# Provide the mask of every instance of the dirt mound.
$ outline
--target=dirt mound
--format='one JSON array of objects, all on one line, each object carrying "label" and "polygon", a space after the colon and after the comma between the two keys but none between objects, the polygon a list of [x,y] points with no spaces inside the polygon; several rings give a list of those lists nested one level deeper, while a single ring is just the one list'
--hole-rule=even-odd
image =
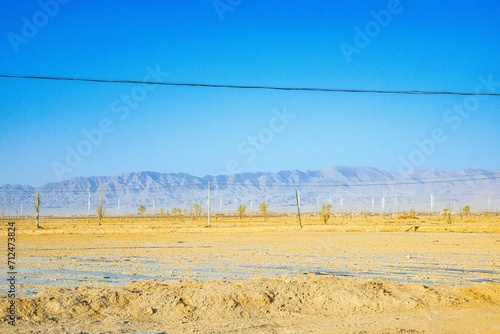
[{"label": "dirt mound", "polygon": [[[484,283],[472,287],[456,286],[425,286],[420,284],[400,283],[362,279],[344,279],[327,276],[305,275],[304,276],[242,281],[175,281],[167,283],[149,282],[139,282],[120,287],[99,288],[55,289],[46,290],[32,297],[27,297],[17,300],[17,313],[19,317],[15,329],[4,322],[0,325],[1,333],[44,333],[48,330],[53,333],[126,333],[149,330],[171,333],[196,332],[227,333],[233,332],[254,333],[269,333],[271,328],[278,333],[313,332],[317,333],[356,332],[369,328],[370,332],[391,333],[416,333],[431,332],[440,328],[431,324],[433,318],[436,324],[445,325],[448,321],[455,326],[458,319],[471,328],[494,332],[494,319],[500,315],[500,284]],[[7,315],[8,299],[0,297],[0,316],[3,320]],[[401,326],[393,327],[394,321],[399,322]],[[446,327],[449,333],[454,328]]]}]

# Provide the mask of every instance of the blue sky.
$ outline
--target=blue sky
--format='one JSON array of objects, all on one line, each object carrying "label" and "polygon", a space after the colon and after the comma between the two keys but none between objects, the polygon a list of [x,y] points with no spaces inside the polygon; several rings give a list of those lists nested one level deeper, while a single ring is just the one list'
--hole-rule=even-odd
[{"label": "blue sky", "polygon": [[[402,171],[412,168],[436,168],[450,170],[481,168],[500,171],[500,97],[381,95],[174,87],[95,83],[44,81],[0,78],[0,152],[2,157],[0,183],[37,185],[77,176],[113,175],[134,171],[185,172],[198,175],[244,171],[277,171],[285,169],[315,170],[338,165],[375,167],[389,171]],[[205,83],[363,89],[428,90],[500,92],[500,24],[498,18],[500,4],[496,1],[462,1],[451,4],[447,1],[228,1],[112,1],[50,0],[32,1],[0,0],[0,73],[141,80]]]}]

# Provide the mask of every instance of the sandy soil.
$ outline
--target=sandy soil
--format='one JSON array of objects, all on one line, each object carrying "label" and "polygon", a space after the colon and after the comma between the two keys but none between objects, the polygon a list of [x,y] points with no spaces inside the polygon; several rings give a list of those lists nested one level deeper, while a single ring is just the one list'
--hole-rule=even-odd
[{"label": "sandy soil", "polygon": [[[319,225],[305,219],[303,229],[297,228],[295,219],[279,217],[272,222],[215,220],[209,229],[200,221],[168,221],[157,219],[107,219],[99,226],[97,222],[78,219],[62,219],[44,220],[44,230],[34,230],[31,221],[18,220],[17,251],[18,273],[17,324],[15,328],[6,323],[8,301],[5,286],[0,287],[0,333],[131,333],[135,332],[200,333],[500,333],[500,236],[496,217],[480,221],[457,221],[450,225],[433,219],[416,221],[378,220],[359,221],[339,220],[327,225]],[[404,232],[409,226],[419,225],[418,232]]]}]

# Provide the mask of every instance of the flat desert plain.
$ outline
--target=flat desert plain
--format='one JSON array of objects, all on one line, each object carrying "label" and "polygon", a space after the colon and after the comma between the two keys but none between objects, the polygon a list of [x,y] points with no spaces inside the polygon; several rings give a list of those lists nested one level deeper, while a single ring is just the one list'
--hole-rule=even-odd
[{"label": "flat desert plain", "polygon": [[95,218],[45,218],[41,220],[42,229],[36,229],[32,219],[2,220],[2,244],[7,245],[7,223],[13,220],[16,225],[16,326],[8,324],[10,300],[7,296],[7,252],[4,252],[0,301],[0,333],[352,333],[500,333],[500,216],[462,218],[455,216],[450,223],[439,217],[424,216],[412,219],[374,216],[355,216],[333,217],[325,225],[315,215],[304,215],[301,229],[296,216],[276,216],[264,221],[259,217],[247,217],[241,221],[236,217],[213,217],[208,228],[206,218],[108,217],[99,224]]}]

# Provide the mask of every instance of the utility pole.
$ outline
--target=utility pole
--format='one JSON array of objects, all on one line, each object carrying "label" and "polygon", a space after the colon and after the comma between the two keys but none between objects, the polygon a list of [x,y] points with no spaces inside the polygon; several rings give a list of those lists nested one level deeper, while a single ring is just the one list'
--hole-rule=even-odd
[{"label": "utility pole", "polygon": [[302,229],[301,217],[300,210],[300,202],[298,189],[296,187],[296,200],[298,213],[298,217],[300,228]]},{"label": "utility pole", "polygon": [[208,216],[208,226],[210,226],[211,222],[211,204],[210,191],[211,185],[210,187],[210,182],[208,182],[208,197],[207,204],[208,210],[207,208]]}]

